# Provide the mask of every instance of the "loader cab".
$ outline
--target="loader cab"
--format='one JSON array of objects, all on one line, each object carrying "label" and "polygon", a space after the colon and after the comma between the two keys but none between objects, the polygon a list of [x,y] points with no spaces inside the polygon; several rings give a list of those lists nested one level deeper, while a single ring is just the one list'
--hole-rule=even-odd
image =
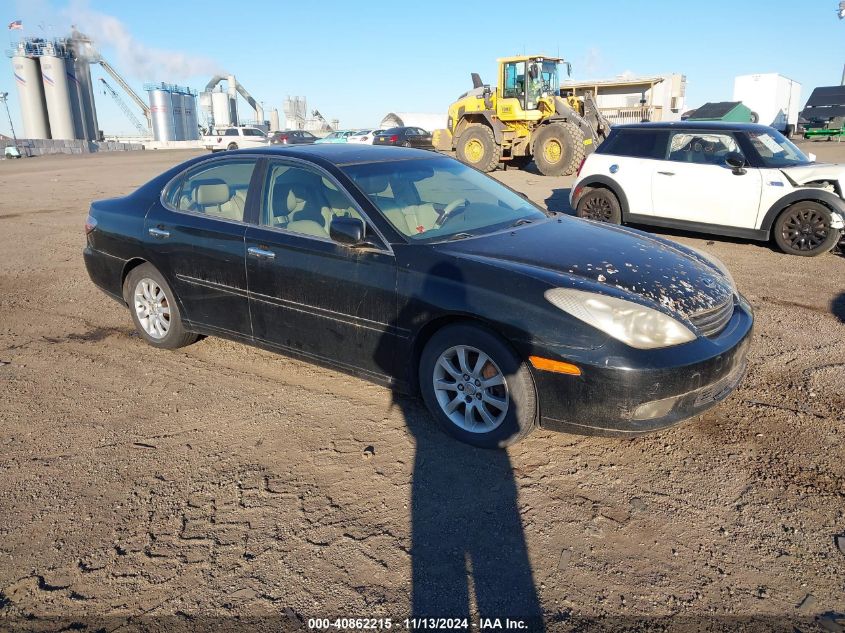
[{"label": "loader cab", "polygon": [[558,67],[561,60],[553,58],[533,57],[516,57],[499,60],[499,84],[501,92],[497,105],[497,115],[503,120],[538,120],[543,117],[538,108],[541,100],[545,98],[552,98],[558,94],[560,85]]}]

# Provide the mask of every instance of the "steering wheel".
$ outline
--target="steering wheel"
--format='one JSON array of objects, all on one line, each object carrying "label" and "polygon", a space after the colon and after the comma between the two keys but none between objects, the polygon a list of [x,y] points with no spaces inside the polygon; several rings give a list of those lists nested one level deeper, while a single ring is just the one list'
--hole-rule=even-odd
[{"label": "steering wheel", "polygon": [[444,225],[446,221],[457,209],[462,208],[464,209],[468,206],[469,202],[466,198],[457,198],[448,204],[443,210],[438,218],[435,222],[436,226],[440,227]]}]

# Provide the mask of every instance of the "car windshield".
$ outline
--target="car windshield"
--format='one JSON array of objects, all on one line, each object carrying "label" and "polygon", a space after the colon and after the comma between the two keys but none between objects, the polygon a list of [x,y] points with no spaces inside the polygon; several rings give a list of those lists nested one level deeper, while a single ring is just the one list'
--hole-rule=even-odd
[{"label": "car windshield", "polygon": [[765,167],[776,168],[807,164],[812,161],[795,145],[780,133],[773,129],[765,132],[749,132],[748,136],[760,156]]},{"label": "car windshield", "polygon": [[547,213],[497,181],[455,160],[445,157],[431,158],[360,164],[346,166],[342,169],[367,196],[397,230],[413,241],[436,241],[469,237],[547,218]]}]

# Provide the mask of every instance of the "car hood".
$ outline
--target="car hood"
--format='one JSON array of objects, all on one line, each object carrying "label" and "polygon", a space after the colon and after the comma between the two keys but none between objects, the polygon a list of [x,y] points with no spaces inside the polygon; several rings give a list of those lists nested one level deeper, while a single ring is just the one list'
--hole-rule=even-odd
[{"label": "car hood", "polygon": [[567,287],[617,296],[684,317],[722,305],[732,297],[734,290],[731,281],[710,262],[694,251],[673,242],[632,229],[564,216],[489,235],[438,244],[437,248],[442,252],[527,274],[546,281],[552,286]]},{"label": "car hood", "polygon": [[845,165],[840,164],[822,163],[812,163],[810,164],[781,168],[781,171],[789,178],[796,183],[800,185],[810,182],[822,180],[845,180]]}]

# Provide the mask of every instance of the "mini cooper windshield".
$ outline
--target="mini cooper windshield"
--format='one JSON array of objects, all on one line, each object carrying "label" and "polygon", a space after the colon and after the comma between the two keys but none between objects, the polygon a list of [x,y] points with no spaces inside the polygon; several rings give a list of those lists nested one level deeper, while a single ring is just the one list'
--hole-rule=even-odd
[{"label": "mini cooper windshield", "polygon": [[398,231],[413,241],[437,241],[470,237],[541,220],[547,217],[546,213],[510,189],[470,167],[443,157],[350,165],[342,168]]},{"label": "mini cooper windshield", "polygon": [[784,136],[775,130],[762,132],[750,131],[748,135],[766,168],[779,168],[807,164],[811,162],[807,156],[796,146]]}]

